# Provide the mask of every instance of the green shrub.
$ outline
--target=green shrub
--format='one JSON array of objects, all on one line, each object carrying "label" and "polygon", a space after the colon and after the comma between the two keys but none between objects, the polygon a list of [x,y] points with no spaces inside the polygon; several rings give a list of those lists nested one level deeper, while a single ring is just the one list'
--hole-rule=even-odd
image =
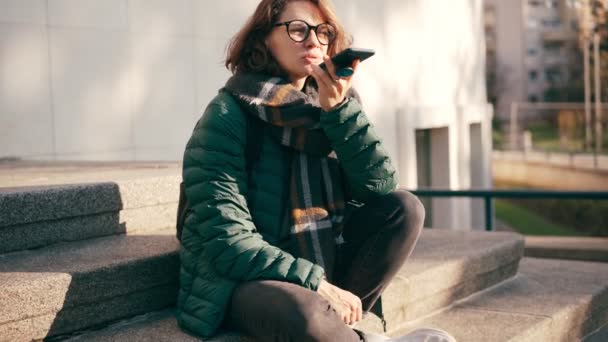
[{"label": "green shrub", "polygon": [[521,207],[526,208],[553,222],[559,222],[561,225],[572,228],[584,235],[597,236],[608,236],[608,201],[596,200],[574,200],[552,199],[536,199],[532,200],[512,200],[513,203]]},{"label": "green shrub", "polygon": [[531,210],[519,206],[508,200],[496,200],[495,202],[496,218],[504,222],[521,234],[528,235],[542,235],[565,236],[574,236],[581,235],[577,231],[567,228],[562,225],[552,222]]}]

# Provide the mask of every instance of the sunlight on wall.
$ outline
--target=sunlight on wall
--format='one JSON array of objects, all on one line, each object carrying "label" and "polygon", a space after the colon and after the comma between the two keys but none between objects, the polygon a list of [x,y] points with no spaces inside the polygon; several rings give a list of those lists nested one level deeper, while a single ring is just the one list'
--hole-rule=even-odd
[{"label": "sunlight on wall", "polygon": [[[16,98],[17,101],[25,101],[30,98],[40,96],[42,80],[40,76],[42,73],[41,57],[36,54],[37,50],[36,42],[20,39],[21,37],[10,37],[6,43],[7,48],[2,53],[2,59],[0,62],[0,69],[2,73],[0,79],[2,92]],[[18,77],[8,77],[13,74],[18,75]]]},{"label": "sunlight on wall", "polygon": [[[250,0],[234,3],[193,0],[165,1],[112,1],[90,0],[86,2],[52,2],[46,9],[49,23],[17,23],[30,10],[37,19],[42,7],[7,7],[0,19],[5,38],[0,42],[3,94],[11,94],[13,107],[19,107],[31,97],[51,97],[45,111],[35,110],[29,117],[45,117],[53,123],[40,124],[33,130],[46,131],[47,140],[56,135],[54,151],[49,150],[54,144],[43,150],[31,148],[37,141],[27,142],[18,136],[27,136],[26,125],[16,117],[0,119],[4,127],[17,127],[19,132],[10,138],[13,144],[4,142],[0,155],[19,155],[32,158],[87,159],[180,159],[186,140],[202,110],[229,76],[222,64],[223,48],[251,14],[259,0]],[[480,12],[481,0],[432,1],[428,0],[388,0],[371,2],[366,0],[334,0],[338,13],[355,39],[355,46],[374,48],[378,54],[362,64],[356,79],[356,87],[362,95],[366,111],[382,135],[391,154],[396,156],[398,143],[397,112],[426,116],[430,114],[414,109],[476,104],[485,104]],[[41,28],[40,39],[32,41],[19,33],[32,27]],[[7,111],[3,101],[0,110]],[[410,122],[432,122],[418,119]]]}]

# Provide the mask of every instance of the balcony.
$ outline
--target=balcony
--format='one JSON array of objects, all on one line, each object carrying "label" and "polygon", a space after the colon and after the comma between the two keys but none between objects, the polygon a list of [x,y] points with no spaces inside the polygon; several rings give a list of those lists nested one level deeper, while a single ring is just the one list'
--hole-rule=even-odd
[{"label": "balcony", "polygon": [[564,42],[576,40],[578,36],[574,32],[566,30],[562,28],[557,29],[552,29],[546,30],[542,32],[542,39],[546,42]]}]

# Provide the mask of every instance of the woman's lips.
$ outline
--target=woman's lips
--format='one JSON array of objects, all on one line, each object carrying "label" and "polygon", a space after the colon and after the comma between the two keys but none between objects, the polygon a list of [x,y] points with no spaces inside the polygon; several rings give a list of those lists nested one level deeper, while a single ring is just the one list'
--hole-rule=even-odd
[{"label": "woman's lips", "polygon": [[319,63],[322,62],[322,57],[314,55],[305,55],[301,58],[308,62],[312,63],[319,62]]}]

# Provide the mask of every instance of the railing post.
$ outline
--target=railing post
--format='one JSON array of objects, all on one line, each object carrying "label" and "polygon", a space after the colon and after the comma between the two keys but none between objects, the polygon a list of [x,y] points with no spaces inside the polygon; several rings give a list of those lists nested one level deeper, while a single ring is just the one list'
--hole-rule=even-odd
[{"label": "railing post", "polygon": [[493,231],[494,225],[493,221],[492,208],[492,197],[490,196],[484,196],[485,210],[485,226],[486,224],[485,230],[488,231]]}]

